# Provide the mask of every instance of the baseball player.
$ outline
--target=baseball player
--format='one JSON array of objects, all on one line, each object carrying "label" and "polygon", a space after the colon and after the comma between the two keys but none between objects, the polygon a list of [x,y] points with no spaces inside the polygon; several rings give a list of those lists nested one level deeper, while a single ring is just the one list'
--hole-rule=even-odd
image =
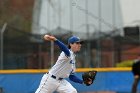
[{"label": "baseball player", "polygon": [[[78,83],[83,84],[83,80],[79,78],[74,74],[75,72],[75,61],[76,63],[75,58],[76,57],[75,53],[80,51],[81,47],[81,44],[82,42],[79,37],[73,36],[68,39],[68,47],[65,45],[55,37],[50,35],[44,35],[44,40],[49,41],[54,41],[54,42],[62,51],[55,64],[48,72],[49,73],[44,74],[44,76],[43,76],[39,86],[35,93],[54,93],[52,92],[56,91],[60,93],[77,93],[77,90],[64,78],[68,78],[72,81]],[[90,84],[93,82],[91,81],[87,82]]]},{"label": "baseball player", "polygon": [[132,66],[132,72],[134,76],[134,81],[132,87],[132,91],[130,92],[135,93],[137,92],[137,86],[140,79],[140,55],[137,60],[135,60]]}]

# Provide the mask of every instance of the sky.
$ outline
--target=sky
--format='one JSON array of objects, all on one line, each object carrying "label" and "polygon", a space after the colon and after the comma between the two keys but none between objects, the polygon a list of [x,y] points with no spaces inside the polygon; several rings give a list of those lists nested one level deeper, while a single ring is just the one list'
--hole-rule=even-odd
[{"label": "sky", "polygon": [[123,19],[123,25],[126,26],[131,26],[140,25],[140,12],[139,11],[140,7],[139,3],[140,5],[140,0],[120,0],[121,7]]},{"label": "sky", "polygon": [[39,14],[38,19],[35,18],[34,20],[39,20],[37,26],[35,24],[34,27],[36,27],[43,28],[41,29],[33,29],[34,33],[39,33],[43,34],[51,31],[52,30],[56,29],[59,27],[64,28],[64,29],[73,31],[75,34],[80,32],[81,33],[85,34],[88,33],[92,36],[94,32],[99,31],[105,32],[109,32],[113,30],[114,29],[120,29],[126,26],[130,26],[138,24],[140,24],[140,20],[139,5],[140,1],[138,0],[42,0]]}]

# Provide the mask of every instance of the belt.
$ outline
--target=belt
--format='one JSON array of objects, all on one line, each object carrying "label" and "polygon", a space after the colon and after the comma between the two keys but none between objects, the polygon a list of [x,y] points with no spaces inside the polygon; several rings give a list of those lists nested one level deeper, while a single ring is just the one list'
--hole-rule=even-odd
[{"label": "belt", "polygon": [[[56,76],[52,75],[51,76],[52,78],[57,79]],[[62,80],[64,78],[60,78],[59,76],[58,80]]]},{"label": "belt", "polygon": [[[58,79],[55,75],[51,75],[51,76],[53,79],[62,80],[64,78],[59,77]],[[49,74],[49,73],[50,72],[46,73]]]}]

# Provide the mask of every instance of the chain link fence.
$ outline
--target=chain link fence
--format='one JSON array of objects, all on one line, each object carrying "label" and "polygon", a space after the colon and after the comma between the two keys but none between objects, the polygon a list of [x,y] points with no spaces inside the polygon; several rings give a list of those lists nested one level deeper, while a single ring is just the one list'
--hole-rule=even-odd
[{"label": "chain link fence", "polygon": [[[98,0],[92,1],[94,0],[87,0],[79,1],[75,0],[73,1],[69,0],[69,2],[64,2],[68,4],[69,8],[67,6],[65,11],[69,10],[69,17],[67,16],[66,18],[69,19],[68,24],[70,24],[70,30],[67,30],[58,26],[58,28],[53,31],[49,30],[49,34],[55,35],[55,36],[66,44],[67,44],[67,39],[71,36],[76,34],[82,37],[80,38],[85,38],[85,42],[82,46],[81,52],[77,53],[77,61],[76,63],[78,68],[97,67],[115,67],[117,63],[121,62],[125,60],[131,60],[135,59],[139,55],[140,45],[140,40],[139,27],[118,28],[121,27],[120,21],[122,21],[119,15],[114,15],[118,11],[115,9],[120,9],[120,7],[115,7],[111,4],[115,4],[118,6],[119,2],[117,1],[111,0],[111,2],[107,3],[103,0],[102,1]],[[61,52],[59,48],[50,42],[45,42],[42,38],[43,35],[35,34],[31,33],[31,28],[34,23],[36,28],[38,20],[36,17],[40,15],[40,9],[38,5],[40,5],[41,1],[33,0],[21,0],[19,1],[15,0],[9,1],[11,0],[5,0],[2,2],[0,2],[0,31],[0,69],[43,69],[50,68],[54,64],[58,57],[60,52]],[[57,13],[62,13],[60,11],[63,4],[63,0],[58,0],[59,4],[54,1],[47,0],[48,3],[52,9],[57,10],[57,7],[59,7]],[[113,16],[99,15],[98,16],[98,12],[102,12],[101,8],[107,9],[100,4],[103,3],[112,8],[109,9],[114,9],[113,12],[108,10],[108,14]],[[47,19],[56,19],[59,17],[63,19],[64,16],[58,15],[56,16],[52,16],[47,18],[44,16]],[[77,29],[78,29],[75,33],[73,27],[75,26],[73,22],[77,22]],[[8,24],[4,30],[2,30],[4,21]],[[119,24],[115,26],[111,25],[115,24],[115,20],[120,20]],[[39,14],[37,15],[33,15],[34,7]],[[102,19],[105,17],[109,18],[111,22],[107,22],[106,19]],[[103,31],[105,25],[108,29],[109,27],[108,31]],[[96,8],[92,8],[93,4],[98,4]],[[52,24],[56,22],[48,22],[48,26]],[[62,22],[62,20],[58,20],[58,24]],[[33,20],[34,16],[36,20],[35,23]],[[52,10],[48,10],[50,12],[56,12]],[[95,9],[99,11],[92,11],[90,11]],[[42,27],[45,32],[46,28]],[[91,17],[93,21],[89,21]],[[124,33],[124,35],[120,35],[120,33]],[[82,17],[82,22],[79,18]],[[78,14],[76,16],[72,14]],[[79,24],[80,21],[83,24]],[[83,29],[84,33],[81,33]],[[50,9],[49,7],[48,5],[48,9]],[[65,19],[63,20],[65,23]],[[41,29],[37,29],[37,31],[39,30]],[[74,20],[78,19],[80,20]],[[114,23],[113,22],[114,19]]]},{"label": "chain link fence", "polygon": [[[51,42],[45,42],[42,38],[43,35],[39,35],[28,33],[8,25],[3,34],[3,50],[0,52],[3,52],[3,62],[1,62],[3,66],[3,69],[47,69],[51,67],[57,59],[58,56],[61,51],[58,47],[54,45],[52,46]],[[103,33],[100,33],[100,38],[96,39],[84,40],[85,42],[82,46],[81,52],[77,54],[77,63],[76,63],[78,68],[93,67],[114,67],[116,63],[126,60],[132,59],[136,58],[139,53],[138,51],[139,47],[139,40],[138,35],[126,35],[122,37],[123,36],[111,36],[111,33],[107,34]],[[56,37],[66,44],[67,44],[67,40],[71,35],[72,37],[72,33],[68,33],[56,35]],[[51,51],[52,47],[54,47],[53,51]],[[86,50],[88,50],[88,46],[90,47],[89,51]],[[47,33],[50,34],[54,34],[52,33]],[[52,61],[51,57],[52,58],[54,59]],[[34,38],[35,40],[32,39]],[[37,40],[36,42],[34,41]]]}]

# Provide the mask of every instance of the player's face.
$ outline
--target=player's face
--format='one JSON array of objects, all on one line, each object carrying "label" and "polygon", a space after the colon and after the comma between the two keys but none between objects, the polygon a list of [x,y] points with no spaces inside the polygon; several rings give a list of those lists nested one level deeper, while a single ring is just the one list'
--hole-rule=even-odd
[{"label": "player's face", "polygon": [[71,50],[74,52],[79,52],[81,48],[81,43],[80,42],[76,42],[72,44],[71,45]]}]

